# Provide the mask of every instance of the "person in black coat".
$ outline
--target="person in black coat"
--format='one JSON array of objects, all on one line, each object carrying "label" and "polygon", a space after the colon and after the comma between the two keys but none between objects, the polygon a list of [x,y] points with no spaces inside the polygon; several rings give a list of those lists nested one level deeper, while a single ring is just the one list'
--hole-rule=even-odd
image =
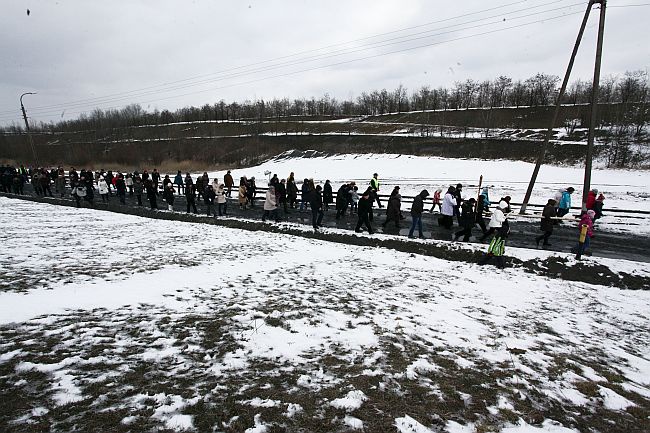
[{"label": "person in black coat", "polygon": [[373,230],[369,220],[372,209],[371,192],[371,188],[368,188],[363,194],[359,201],[358,206],[358,221],[355,230],[355,232],[359,233],[363,231],[361,228],[364,224],[369,234],[373,234]]},{"label": "person in black coat", "polygon": [[467,201],[461,204],[461,209],[460,226],[463,228],[454,234],[454,241],[457,241],[463,235],[463,242],[468,242],[471,235],[471,231],[474,226],[476,222],[476,215],[474,209],[476,202],[475,198],[471,198]]},{"label": "person in black coat", "polygon": [[167,202],[169,211],[173,211],[173,207],[175,198],[174,195],[173,184],[169,181],[164,188],[163,195],[163,199]]},{"label": "person in black coat", "polygon": [[125,203],[126,191],[127,189],[125,181],[124,176],[123,174],[118,174],[115,184],[116,190],[121,204],[127,204]]},{"label": "person in black coat", "polygon": [[319,184],[314,191],[310,195],[310,205],[312,213],[312,223],[314,229],[316,230],[320,227],[322,227],[322,221],[324,213],[323,210],[323,205],[322,188]]},{"label": "person in black coat", "polygon": [[428,191],[425,189],[415,197],[411,208],[412,224],[409,233],[409,238],[413,238],[413,234],[416,227],[417,226],[419,233],[419,238],[424,238],[424,235],[422,227],[422,215],[424,208],[424,204],[423,202],[429,195]]},{"label": "person in black coat", "polygon": [[289,213],[288,210],[287,194],[286,187],[286,183],[285,178],[281,180],[274,185],[276,194],[276,202],[278,203],[278,207],[282,205],[285,215]]},{"label": "person in black coat", "polygon": [[152,180],[148,177],[143,181],[144,185],[148,200],[149,200],[151,209],[158,209],[157,202],[157,193],[156,188]]},{"label": "person in black coat", "polygon": [[348,205],[348,199],[350,190],[350,186],[347,184],[342,184],[337,193],[336,202],[336,211],[337,209],[336,219],[338,219],[342,216],[346,216],[345,215]]},{"label": "person in black coat", "polygon": [[186,200],[186,213],[189,213],[191,208],[195,214],[198,213],[197,210],[195,198],[196,197],[194,189],[195,188],[193,183],[191,177],[185,178],[185,185],[184,192]]},{"label": "person in black coat", "polygon": [[396,229],[400,229],[401,209],[401,196],[399,193],[400,186],[395,186],[388,200],[387,208],[386,213],[386,219],[383,225],[384,229],[390,221],[394,221]]},{"label": "person in black coat", "polygon": [[536,238],[536,243],[539,248],[540,241],[544,240],[543,245],[544,247],[552,245],[547,241],[551,235],[553,231],[553,227],[555,223],[552,218],[557,216],[557,211],[556,207],[557,202],[553,199],[549,199],[543,210],[540,228],[544,233]]},{"label": "person in black coat", "polygon": [[485,212],[487,212],[488,208],[487,201],[487,197],[482,193],[479,197],[479,201],[477,206],[476,217],[476,222],[482,230],[483,234],[484,234],[488,231],[485,224],[484,217]]},{"label": "person in black coat", "polygon": [[326,180],[325,184],[323,188],[323,202],[325,210],[328,210],[331,203],[333,203],[333,190],[331,185],[330,180]]},{"label": "person in black coat", "polygon": [[214,206],[214,202],[216,195],[216,193],[213,188],[212,185],[208,185],[205,189],[203,195],[204,202],[206,206],[207,210],[207,217],[212,213],[215,218],[217,217],[217,211]]}]

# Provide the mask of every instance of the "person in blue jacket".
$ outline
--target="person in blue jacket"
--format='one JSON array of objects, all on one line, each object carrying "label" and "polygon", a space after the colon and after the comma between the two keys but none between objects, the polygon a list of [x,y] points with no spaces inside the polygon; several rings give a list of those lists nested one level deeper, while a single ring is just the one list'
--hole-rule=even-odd
[{"label": "person in blue jacket", "polygon": [[561,198],[559,202],[557,216],[562,217],[567,214],[568,214],[571,207],[571,194],[575,191],[573,187],[568,187],[562,194]]}]

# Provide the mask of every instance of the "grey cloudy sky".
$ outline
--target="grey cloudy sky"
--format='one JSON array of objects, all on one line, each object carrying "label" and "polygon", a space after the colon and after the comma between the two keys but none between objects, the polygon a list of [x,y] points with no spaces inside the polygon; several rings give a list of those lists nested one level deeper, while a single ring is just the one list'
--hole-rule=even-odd
[{"label": "grey cloudy sky", "polygon": [[[28,113],[34,121],[69,119],[96,108],[115,108],[138,102],[146,109],[174,109],[189,105],[259,99],[317,97],[327,93],[339,99],[355,98],[363,91],[404,86],[411,91],[425,84],[433,87],[453,85],[454,81],[491,79],[501,75],[524,79],[541,72],[562,76],[588,1],[552,0],[464,0],[460,1],[384,0],[327,1],[285,0],[212,1],[132,0],[93,1],[85,0],[4,0],[0,20],[0,125],[21,121],[18,98],[22,92],[39,92],[24,98]],[[621,74],[627,70],[647,69],[650,65],[650,6],[622,7],[642,3],[646,0],[608,0],[608,5],[602,75]],[[575,68],[574,78],[591,79],[599,10],[593,11]]]}]

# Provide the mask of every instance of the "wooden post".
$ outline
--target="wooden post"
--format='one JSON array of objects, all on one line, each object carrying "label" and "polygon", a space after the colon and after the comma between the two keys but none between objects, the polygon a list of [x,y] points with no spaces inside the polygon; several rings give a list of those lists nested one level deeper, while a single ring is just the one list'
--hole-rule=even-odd
[{"label": "wooden post", "polygon": [[581,25],[565,75],[562,86],[558,95],[552,121],[548,129],[541,149],[522,204],[519,213],[524,214],[532,194],[532,190],[536,181],[541,165],[544,159],[549,140],[552,135],[558,116],[564,94],[566,90],[574,62],[585,30],[589,15],[595,0],[590,0]]}]

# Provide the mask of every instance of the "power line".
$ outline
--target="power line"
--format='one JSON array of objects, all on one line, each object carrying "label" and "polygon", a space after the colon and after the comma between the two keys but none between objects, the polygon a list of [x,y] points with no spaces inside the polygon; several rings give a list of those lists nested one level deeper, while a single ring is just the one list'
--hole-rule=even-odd
[{"label": "power line", "polygon": [[[38,113],[50,109],[68,107],[74,107],[92,104],[107,103],[129,98],[157,93],[154,89],[166,92],[202,84],[224,78],[218,76],[224,73],[249,68],[253,66],[274,62],[307,53],[322,51],[328,48],[347,45],[356,42],[373,39],[384,36],[453,20],[496,10],[528,2],[524,0],[474,12],[463,14],[453,17],[383,33],[342,43],[327,46],[312,50],[308,50],[277,58],[228,69],[213,73],[156,85],[134,90],[121,92],[100,97],[88,98],[64,103],[32,107],[31,111]],[[558,3],[565,0],[557,0],[553,2],[532,6],[503,14],[508,15],[526,10],[530,10],[552,4]],[[496,17],[496,15],[458,24],[451,27],[477,22]],[[303,63],[308,60],[304,59],[272,66],[276,67],[291,65],[296,62]],[[194,83],[191,81],[211,76],[217,76],[211,80],[205,80]],[[256,72],[265,71],[266,68],[259,68],[256,70],[243,72],[242,74],[249,74]],[[332,53],[326,53],[314,56],[314,60],[323,56],[328,56]],[[13,110],[0,111],[0,115],[15,112]],[[383,43],[392,39],[374,42],[370,46]],[[168,86],[188,82],[191,84],[172,87]],[[413,35],[405,35],[393,39],[407,38]],[[129,95],[140,91],[143,95]],[[227,77],[237,76],[241,74],[231,74]],[[436,31],[440,29],[434,29],[426,32]],[[576,4],[566,6],[571,7]],[[401,43],[409,42],[406,40]]]},{"label": "power line", "polygon": [[[396,45],[403,44],[446,34],[488,26],[501,24],[505,19],[456,29],[424,36],[420,36],[394,42],[379,41],[380,45],[359,48],[342,53],[328,53],[322,54],[313,59],[301,59],[296,61],[245,72],[222,77],[221,79],[236,78],[243,76],[262,72],[266,72],[286,66],[293,66],[301,64],[343,55],[348,55],[368,50]],[[216,80],[204,80],[204,81],[166,89],[159,91],[154,91],[144,92],[140,94],[123,98],[115,98],[95,103],[98,104],[103,104],[120,101],[127,98],[132,100],[135,97],[142,97],[160,93],[183,89],[196,86],[202,84],[209,84]],[[546,10],[514,17],[510,19],[511,21],[521,19],[532,16],[568,8],[582,4],[582,2],[570,5]],[[59,110],[55,111],[32,107],[31,111],[41,115],[58,114]],[[474,20],[452,26],[442,27],[444,28],[453,28],[457,26],[485,20],[494,17],[487,17],[478,20]],[[185,96],[193,92],[157,99],[161,100]],[[81,107],[87,104],[68,104],[65,108]],[[331,66],[332,65],[325,65],[307,69],[310,70]],[[415,34],[404,36],[405,37],[411,36],[423,33],[429,33],[438,29],[425,32],[420,32]],[[232,87],[232,85],[217,87],[217,89],[222,88]],[[340,62],[333,65],[343,64],[347,62]],[[261,81],[259,80],[253,80],[246,83]],[[400,50],[389,52],[391,53],[400,52]],[[71,112],[67,114],[74,114],[77,112]],[[510,13],[523,11],[519,10]],[[295,72],[290,73],[295,75]],[[198,91],[203,92],[204,90]]]},{"label": "power line", "polygon": [[[565,14],[507,27],[455,38],[443,41],[418,45],[416,46],[358,58],[299,70],[256,79],[227,85],[208,88],[182,94],[145,101],[141,101],[138,103],[145,104],[165,100],[173,99],[185,96],[242,85],[249,84],[270,79],[295,75],[315,70],[372,59],[388,55],[406,52],[428,47],[440,45],[452,42],[496,33],[541,23],[560,19],[577,14],[582,12],[574,12]],[[72,112],[67,114],[79,114],[86,111],[80,111],[78,112]],[[118,107],[107,107],[106,110],[120,108]]]}]

